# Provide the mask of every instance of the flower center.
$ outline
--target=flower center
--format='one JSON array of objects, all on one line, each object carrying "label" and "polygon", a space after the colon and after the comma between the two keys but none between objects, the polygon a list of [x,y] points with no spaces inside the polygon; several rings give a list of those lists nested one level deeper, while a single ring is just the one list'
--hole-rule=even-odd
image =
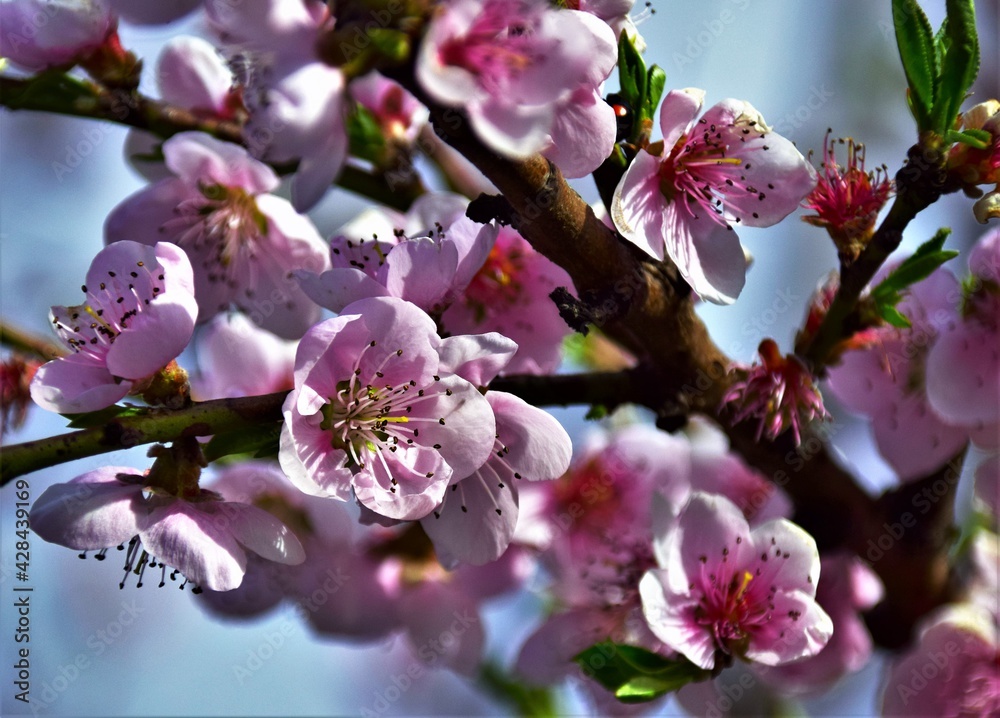
[{"label": "flower center", "polygon": [[476,76],[482,85],[498,88],[505,86],[506,81],[516,77],[538,60],[537,51],[533,44],[531,25],[534,18],[524,16],[522,3],[512,3],[505,0],[495,0],[487,3],[464,36],[451,38],[443,44],[439,51],[439,58],[442,64],[461,67]]},{"label": "flower center", "polygon": [[748,570],[734,575],[728,583],[720,584],[714,573],[707,576],[707,589],[695,611],[695,619],[700,625],[708,627],[712,632],[717,647],[728,654],[739,653],[746,648],[746,644],[749,638],[749,629],[767,619],[767,611],[761,610],[750,600],[749,589],[754,577]]},{"label": "flower center", "polygon": [[475,311],[477,321],[482,321],[490,308],[501,303],[509,306],[518,300],[522,293],[522,283],[519,279],[523,272],[524,258],[523,252],[518,249],[507,251],[495,244],[486,261],[473,278],[465,291],[465,298]]},{"label": "flower center", "polygon": [[196,251],[207,265],[209,281],[232,283],[238,268],[255,259],[258,241],[268,233],[268,219],[258,208],[254,197],[241,187],[231,187],[215,184],[199,184],[200,196],[190,198],[181,202],[176,209],[177,217],[164,223],[160,230],[177,236],[171,240],[189,252]]}]

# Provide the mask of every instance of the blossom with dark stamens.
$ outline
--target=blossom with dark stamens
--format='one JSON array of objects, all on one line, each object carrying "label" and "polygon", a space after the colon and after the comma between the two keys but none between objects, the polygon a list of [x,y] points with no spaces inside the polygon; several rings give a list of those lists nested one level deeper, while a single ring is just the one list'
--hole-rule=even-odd
[{"label": "blossom with dark stamens", "polygon": [[45,490],[32,506],[30,517],[32,529],[44,540],[82,551],[99,551],[97,558],[103,558],[108,548],[128,543],[125,572],[138,574],[140,587],[146,569],[161,566],[161,586],[165,584],[166,567],[174,567],[196,586],[219,591],[232,590],[240,585],[247,565],[247,549],[273,562],[299,564],[305,557],[301,545],[292,532],[267,512],[246,504],[225,501],[214,492],[192,487],[182,496],[173,495],[158,485],[150,485],[152,474],[128,467],[110,466],[88,472],[67,483],[56,484]]},{"label": "blossom with dark stamens", "polygon": [[657,260],[669,256],[693,290],[706,300],[723,305],[733,303],[745,284],[746,258],[732,224],[760,227],[772,226],[790,214],[817,183],[816,173],[791,142],[773,132],[756,109],[747,102],[731,99],[721,101],[696,120],[706,94],[701,89],[672,90],[663,101],[659,117],[663,140],[638,153],[616,189],[611,209],[612,220],[621,235]]},{"label": "blossom with dark stamens", "polygon": [[801,427],[818,418],[825,419],[829,417],[823,403],[822,397],[808,370],[794,355],[783,356],[772,339],[764,339],[757,349],[762,362],[751,366],[736,366],[733,370],[737,377],[723,398],[723,404],[733,412],[732,423],[736,424],[748,419],[757,419],[759,423],[756,435],[758,442],[762,435],[772,441],[790,428],[793,432],[795,445],[801,442]]},{"label": "blossom with dark stamens", "polygon": [[93,411],[110,406],[128,394],[139,381],[159,371],[180,354],[191,339],[197,313],[191,265],[183,250],[172,244],[158,243],[151,247],[136,242],[122,241],[103,249],[93,260],[83,290],[86,294],[85,303],[75,306],[53,306],[50,315],[55,331],[72,351],[66,356],[52,360],[39,368],[31,384],[31,398],[43,408],[60,413],[75,413]]},{"label": "blossom with dark stamens", "polygon": [[820,572],[820,558],[814,539],[801,528],[785,519],[776,519],[751,530],[739,509],[723,496],[695,492],[681,515],[656,541],[662,567],[646,572],[640,583],[643,611],[653,633],[668,646],[704,669],[713,669],[721,656],[733,656],[771,666],[817,654],[828,642],[834,629],[830,618],[814,599]]},{"label": "blossom with dark stamens", "polygon": [[[490,364],[497,353],[510,356],[517,346],[498,335],[439,339],[433,320],[413,304],[390,296],[364,299],[347,306],[339,316],[316,325],[301,339],[296,356],[295,387],[285,402],[279,461],[292,482],[306,493],[348,500],[352,494],[375,513],[394,519],[412,520],[424,517],[440,504],[453,476],[469,476],[488,459],[496,437],[496,423],[489,403],[472,383],[451,369],[461,361],[465,372],[480,363]],[[456,340],[462,340],[462,349],[452,363],[446,364],[442,357]]]}]

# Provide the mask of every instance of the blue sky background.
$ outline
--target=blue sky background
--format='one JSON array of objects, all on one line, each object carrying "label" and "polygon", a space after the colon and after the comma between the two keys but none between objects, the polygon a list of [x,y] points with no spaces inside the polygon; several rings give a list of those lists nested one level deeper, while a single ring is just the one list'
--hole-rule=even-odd
[{"label": "blue sky background", "polygon": [[[33,696],[54,699],[42,714],[71,716],[236,715],[354,715],[374,705],[412,661],[401,641],[361,647],[319,641],[285,609],[257,623],[222,624],[195,607],[189,592],[151,586],[119,590],[119,561],[79,561],[72,551],[31,538],[31,663]],[[903,97],[903,76],[893,44],[888,1],[854,0],[804,3],[793,0],[717,0],[695,3],[658,0],[655,15],[640,27],[650,46],[645,58],[665,68],[668,88],[704,87],[709,105],[729,96],[750,101],[776,129],[797,143],[801,151],[820,150],[826,127],[868,143],[869,168],[885,162],[894,172],[915,138]],[[55,116],[0,111],[0,310],[4,318],[39,332],[46,332],[48,306],[78,302],[80,284],[93,255],[102,247],[102,222],[111,208],[145,183],[122,162],[124,129]],[[719,345],[737,360],[750,361],[761,338],[772,335],[787,349],[811,292],[837,261],[827,236],[792,217],[774,229],[740,231],[755,260],[745,291],[735,306],[702,308]],[[389,715],[496,715],[504,709],[476,693],[467,682],[444,672],[425,672],[384,714]],[[14,497],[9,487],[0,492],[0,643],[3,716],[26,712],[12,697],[15,613],[11,609]],[[537,621],[540,600],[526,591],[493,604],[487,612],[492,656],[511,657]],[[942,225],[954,228],[950,245],[963,249],[980,235],[968,198],[951,196],[918,217],[908,230],[904,245],[912,250]],[[873,710],[880,661],[810,706],[815,715],[867,715]],[[892,481],[891,472],[872,455],[867,425],[838,414],[837,444],[849,462],[863,467],[874,488]],[[997,3],[980,2],[983,67],[972,103],[997,92]],[[146,466],[142,450],[84,460],[28,476],[33,499],[49,486],[104,464]],[[123,43],[153,64],[159,45],[181,29],[198,32],[197,22],[162,28],[122,28]],[[311,214],[325,236],[364,205],[337,189]],[[64,431],[61,418],[36,409],[24,429],[10,439],[23,441]],[[90,149],[71,173],[62,175],[55,168],[83,146]],[[253,655],[267,658],[241,683],[234,668],[251,665]],[[943,0],[925,2],[935,28],[943,15]],[[578,714],[583,708],[571,691],[566,709]],[[578,429],[579,412],[557,414]],[[580,181],[581,193],[596,201],[591,183]],[[782,309],[781,295],[794,298],[792,309]]]}]

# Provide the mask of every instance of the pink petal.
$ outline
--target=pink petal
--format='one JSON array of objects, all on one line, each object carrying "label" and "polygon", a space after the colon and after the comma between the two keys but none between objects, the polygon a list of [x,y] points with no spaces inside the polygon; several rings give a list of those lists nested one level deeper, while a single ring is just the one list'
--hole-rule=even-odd
[{"label": "pink petal", "polygon": [[530,405],[521,398],[504,392],[490,391],[486,395],[496,417],[497,435],[508,451],[503,460],[526,479],[532,481],[556,479],[568,470],[572,452],[572,446],[569,435],[559,422],[546,412]]},{"label": "pink petal", "polygon": [[162,144],[166,165],[180,178],[190,185],[204,185],[217,184],[225,186],[238,186],[253,195],[269,192],[278,186],[280,180],[271,168],[252,158],[244,148],[229,142],[223,142],[201,132],[184,132],[173,136]]},{"label": "pink petal", "polygon": [[[773,619],[752,632],[745,657],[764,665],[774,666],[801,658],[818,654],[828,642],[833,634],[834,626],[828,614],[807,594],[797,591],[779,591],[773,598]],[[796,619],[789,618],[794,614]]]},{"label": "pink petal", "polygon": [[702,299],[717,304],[732,304],[740,294],[745,283],[746,267],[746,258],[736,232],[705,213],[693,214],[690,205],[681,199],[668,204],[661,220],[666,252],[675,263],[684,278]]},{"label": "pink petal", "polygon": [[33,401],[44,409],[59,413],[82,413],[99,410],[112,405],[126,396],[133,386],[131,381],[117,379],[108,371],[107,367],[95,362],[93,358],[80,354],[73,354],[48,362],[38,369],[29,388]]},{"label": "pink petal", "polygon": [[309,495],[331,497],[344,501],[350,500],[351,494],[352,471],[347,467],[349,457],[345,451],[334,449],[330,446],[330,436],[328,431],[319,428],[319,420],[297,415],[288,407],[296,400],[296,392],[292,392],[285,403],[284,418],[279,447],[279,462],[283,472],[298,489]]},{"label": "pink petal", "polygon": [[593,88],[582,86],[573,93],[570,99],[563,103],[556,115],[550,131],[552,144],[541,153],[559,167],[565,177],[570,178],[584,177],[597,169],[611,153],[614,147],[617,133],[617,124],[613,108]]},{"label": "pink petal", "polygon": [[289,565],[301,564],[305,559],[305,554],[302,546],[295,534],[280,521],[268,512],[248,504],[233,502],[220,502],[213,505],[213,513],[219,520],[220,525],[226,526],[239,543],[267,560]]},{"label": "pink petal", "polygon": [[655,569],[646,572],[639,584],[644,616],[653,634],[670,648],[682,654],[697,665],[705,669],[712,669],[715,663],[714,656],[716,648],[710,631],[698,624],[694,617],[699,604],[697,600],[686,595],[673,593],[668,586],[667,570]]},{"label": "pink petal", "polygon": [[142,475],[139,470],[127,467],[109,466],[100,468],[77,477],[68,483],[55,484],[47,488],[35,501],[31,509],[30,520],[32,530],[44,540],[79,550],[93,550],[107,548],[121,544],[139,533],[139,518],[143,512],[142,483],[123,483],[115,477],[119,474],[134,476]]},{"label": "pink petal", "polygon": [[477,386],[487,386],[510,361],[518,348],[513,341],[498,333],[493,332],[485,334],[465,334],[449,337],[441,341],[440,348],[441,370],[456,374]]},{"label": "pink petal", "polygon": [[927,358],[926,370],[927,396],[934,411],[950,424],[973,425],[977,423],[996,424],[1000,419],[1000,332],[980,324],[974,319],[969,319],[942,334],[931,348]]},{"label": "pink petal", "polygon": [[662,101],[659,116],[659,121],[665,152],[669,153],[683,135],[687,133],[701,110],[706,92],[696,87],[669,91]]},{"label": "pink petal", "polygon": [[[452,468],[455,476],[469,476],[485,462],[492,450],[496,433],[496,424],[492,408],[489,403],[472,384],[456,376],[444,377],[436,384],[439,392],[435,398],[420,405],[421,414],[435,418],[440,417],[446,422],[442,424],[431,422],[421,426],[421,442],[425,445],[441,444],[440,453]],[[451,390],[451,396],[446,396],[445,390]]]},{"label": "pink petal", "polygon": [[213,514],[201,510],[195,505],[175,498],[152,512],[140,524],[140,538],[146,551],[167,565],[175,567],[193,583],[213,590],[222,591],[238,587],[242,581],[246,567],[246,553],[226,526]]},{"label": "pink petal", "polygon": [[204,39],[192,36],[179,36],[170,39],[163,47],[157,60],[156,75],[162,98],[165,102],[189,109],[196,109],[221,114],[226,111],[226,101],[233,83],[232,73],[215,47]]},{"label": "pink petal", "polygon": [[926,399],[918,394],[910,394],[885,407],[884,413],[873,419],[873,431],[880,453],[899,475],[900,480],[905,481],[921,478],[940,468],[968,442],[968,429],[945,424],[930,407]]},{"label": "pink petal", "polygon": [[663,216],[668,203],[660,190],[658,174],[662,158],[641,150],[633,160],[623,176],[615,192],[611,209],[612,218],[619,233],[625,238],[656,259],[662,260],[665,256]]},{"label": "pink petal", "polygon": [[352,483],[357,500],[379,515],[398,520],[418,520],[430,514],[441,501],[453,472],[438,452],[424,447],[400,446],[395,453],[383,452],[384,463],[376,457],[372,459],[370,464],[353,476]]},{"label": "pink petal", "polygon": [[474,675],[478,672],[485,642],[485,631],[475,602],[461,594],[450,590],[443,585],[430,582],[425,582],[408,591],[400,607],[402,618],[408,629],[408,637],[418,659],[432,666],[445,666],[461,674]]},{"label": "pink petal", "polygon": [[378,274],[378,280],[385,285],[389,295],[407,300],[428,312],[441,310],[444,299],[453,282],[458,264],[457,247],[452,243],[426,238],[415,238],[398,245],[391,250]]},{"label": "pink petal", "polygon": [[496,561],[507,549],[512,539],[518,516],[518,507],[513,486],[501,485],[494,474],[490,472],[487,465],[468,477],[449,487],[445,493],[443,506],[439,506],[421,520],[421,525],[434,544],[436,555],[444,568],[453,569],[460,562],[476,565],[483,565]]}]

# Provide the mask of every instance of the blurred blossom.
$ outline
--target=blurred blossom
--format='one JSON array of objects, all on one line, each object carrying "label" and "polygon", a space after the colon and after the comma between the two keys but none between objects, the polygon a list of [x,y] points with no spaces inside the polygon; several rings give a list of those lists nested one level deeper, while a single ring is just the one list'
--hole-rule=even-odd
[{"label": "blurred blossom", "polygon": [[76,64],[95,51],[117,30],[117,20],[107,0],[4,0],[0,5],[0,56],[27,70],[34,72]]},{"label": "blurred blossom", "polygon": [[319,318],[320,308],[310,301],[289,274],[303,268],[320,271],[329,266],[325,245],[309,218],[296,212],[289,202],[270,193],[280,184],[272,169],[252,158],[243,148],[194,131],[177,134],[162,144],[166,164],[173,175],[135,193],[114,208],[105,222],[105,238],[109,245],[127,238],[150,244],[162,241],[174,242],[192,257],[201,324],[236,305],[258,325],[289,339],[297,339]]}]

